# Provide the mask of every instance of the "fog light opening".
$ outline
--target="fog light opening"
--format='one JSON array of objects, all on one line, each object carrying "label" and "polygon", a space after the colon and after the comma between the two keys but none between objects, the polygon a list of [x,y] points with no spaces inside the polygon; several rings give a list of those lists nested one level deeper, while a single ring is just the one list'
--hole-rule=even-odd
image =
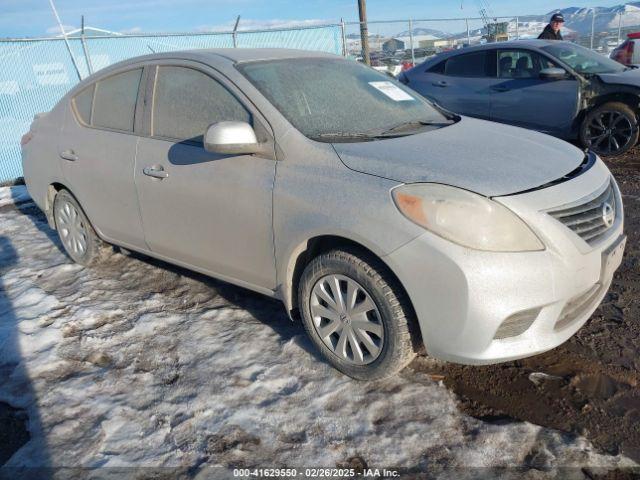
[{"label": "fog light opening", "polygon": [[518,336],[522,334],[531,327],[531,326],[537,318],[542,308],[537,308],[519,312],[512,315],[503,321],[493,338],[496,339],[504,339]]}]

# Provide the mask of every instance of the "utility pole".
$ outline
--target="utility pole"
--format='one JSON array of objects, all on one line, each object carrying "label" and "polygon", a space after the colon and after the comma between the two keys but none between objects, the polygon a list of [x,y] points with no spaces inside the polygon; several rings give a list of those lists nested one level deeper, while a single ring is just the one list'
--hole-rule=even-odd
[{"label": "utility pole", "polygon": [[366,65],[371,65],[369,49],[368,30],[366,12],[366,0],[358,0],[359,17],[361,38],[362,54],[363,59]]}]

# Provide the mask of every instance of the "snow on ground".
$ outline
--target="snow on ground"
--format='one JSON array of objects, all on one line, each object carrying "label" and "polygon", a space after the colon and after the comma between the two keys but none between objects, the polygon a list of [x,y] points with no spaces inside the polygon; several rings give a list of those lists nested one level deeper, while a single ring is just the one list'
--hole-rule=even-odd
[{"label": "snow on ground", "polygon": [[[0,306],[0,401],[28,411],[32,440],[14,454],[5,466],[254,466],[337,466],[358,455],[370,466],[413,467],[435,473],[446,467],[535,465],[544,469],[573,466],[611,467],[633,465],[626,457],[600,455],[586,441],[527,423],[488,424],[458,412],[455,396],[440,383],[407,368],[399,377],[373,383],[358,383],[338,373],[317,358],[300,325],[289,322],[279,302],[143,257],[113,253],[100,267],[85,269],[72,263],[62,252],[56,236],[32,203],[24,203],[25,187],[0,188]],[[7,204],[9,198],[22,199],[18,207]]]}]

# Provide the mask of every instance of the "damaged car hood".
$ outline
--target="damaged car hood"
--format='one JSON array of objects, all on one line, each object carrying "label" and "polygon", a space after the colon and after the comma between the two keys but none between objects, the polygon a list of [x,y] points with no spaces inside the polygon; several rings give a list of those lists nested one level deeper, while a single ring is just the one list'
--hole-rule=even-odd
[{"label": "damaged car hood", "polygon": [[370,142],[332,144],[345,165],[353,170],[405,183],[428,182],[439,183],[458,187],[490,197],[511,194],[535,188],[558,179],[576,169],[583,162],[585,154],[577,148],[561,140],[532,131],[462,116],[460,121],[453,125],[413,135]]},{"label": "damaged car hood", "polygon": [[627,85],[636,87],[640,87],[640,69],[630,69],[623,72],[617,73],[598,74],[598,76],[604,83],[611,84]]}]

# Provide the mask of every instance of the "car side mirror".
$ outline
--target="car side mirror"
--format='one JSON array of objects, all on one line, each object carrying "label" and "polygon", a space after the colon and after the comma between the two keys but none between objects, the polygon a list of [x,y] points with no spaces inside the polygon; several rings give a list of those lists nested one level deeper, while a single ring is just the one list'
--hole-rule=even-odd
[{"label": "car side mirror", "polygon": [[252,126],[246,122],[232,121],[225,121],[212,124],[208,127],[204,135],[204,147],[207,152],[229,155],[246,155],[260,153],[264,151],[264,145],[258,142],[255,132]]},{"label": "car side mirror", "polygon": [[551,81],[558,80],[562,80],[567,78],[567,73],[565,69],[559,68],[547,68],[540,70],[539,75],[540,79],[545,80]]}]

